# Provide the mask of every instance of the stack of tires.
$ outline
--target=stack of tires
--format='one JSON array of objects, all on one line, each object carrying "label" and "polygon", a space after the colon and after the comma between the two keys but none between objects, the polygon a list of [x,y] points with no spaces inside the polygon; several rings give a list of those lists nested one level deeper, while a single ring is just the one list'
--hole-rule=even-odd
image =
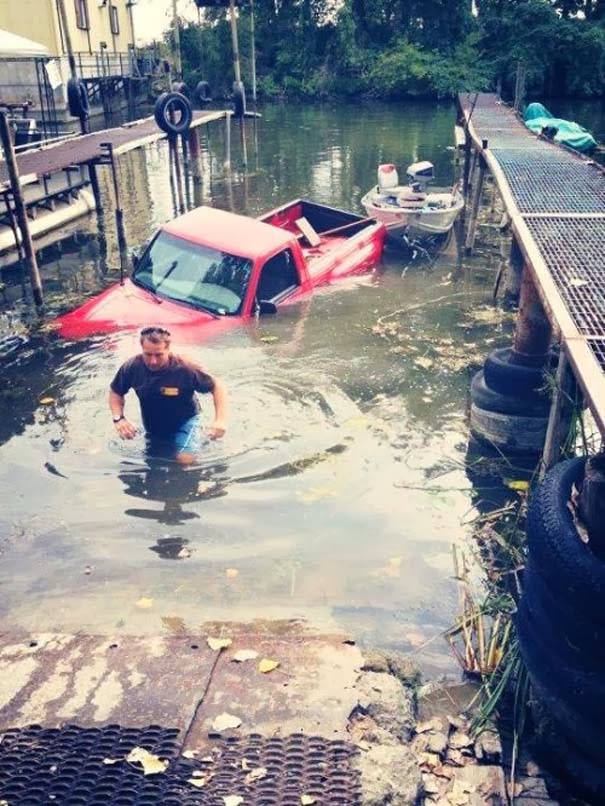
[{"label": "stack of tires", "polygon": [[523,596],[515,619],[521,651],[532,683],[533,696],[540,716],[538,729],[557,765],[580,790],[591,797],[605,798],[605,605],[605,563],[594,556],[587,543],[581,540],[569,506],[573,486],[580,487],[584,474],[585,458],[578,458],[559,464],[546,475],[531,499],[527,522],[529,559],[524,578]]},{"label": "stack of tires", "polygon": [[528,365],[512,348],[492,350],[485,362],[484,368],[473,377],[471,384],[471,401],[470,426],[472,434],[480,441],[496,448],[505,453],[541,453],[544,444],[550,406],[550,395],[545,387],[544,366]]}]

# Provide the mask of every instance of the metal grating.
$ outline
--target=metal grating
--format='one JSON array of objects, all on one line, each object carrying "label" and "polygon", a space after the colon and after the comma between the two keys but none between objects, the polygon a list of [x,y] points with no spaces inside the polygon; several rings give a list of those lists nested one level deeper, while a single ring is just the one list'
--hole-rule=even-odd
[{"label": "metal grating", "polygon": [[[361,774],[350,765],[358,750],[346,742],[299,734],[286,737],[265,738],[260,735],[214,740],[210,750],[186,758],[178,757],[177,730],[155,726],[139,729],[110,725],[103,728],[66,727],[62,729],[44,729],[39,726],[8,730],[0,737],[0,799],[12,806],[39,806],[44,803],[62,806],[163,806],[222,806],[225,796],[239,795],[247,806],[300,806],[302,796],[307,795],[318,803],[339,806],[361,806]],[[141,767],[127,762],[125,758],[134,747],[142,747],[170,763],[165,772],[145,776]]]},{"label": "metal grating", "polygon": [[605,252],[603,248],[605,241],[605,218],[565,218],[553,216],[548,218],[526,218],[525,222],[545,261],[579,333],[583,335],[599,335],[605,333]]},{"label": "metal grating", "polygon": [[602,370],[605,372],[605,338],[594,338],[587,341],[587,343],[591,350],[594,356],[598,362]]},{"label": "metal grating", "polygon": [[514,168],[520,164],[526,165],[529,171],[533,172],[534,167],[538,166],[541,171],[548,167],[553,171],[558,169],[559,165],[591,165],[590,161],[581,159],[578,155],[552,145],[538,138],[531,138],[523,144],[523,149],[527,146],[533,147],[530,156],[523,155],[518,148],[509,149],[502,145],[493,148],[492,150],[503,168],[510,166]]},{"label": "metal grating", "polygon": [[605,176],[594,165],[577,159],[569,162],[561,161],[552,162],[535,160],[535,152],[525,154],[521,151],[509,151],[505,160],[500,154],[498,158],[520,212],[525,213],[605,213]]}]

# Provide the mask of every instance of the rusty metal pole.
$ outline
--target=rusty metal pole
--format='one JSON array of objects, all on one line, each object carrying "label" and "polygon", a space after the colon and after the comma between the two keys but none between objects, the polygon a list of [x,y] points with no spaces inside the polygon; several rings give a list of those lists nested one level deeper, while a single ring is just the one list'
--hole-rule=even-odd
[{"label": "rusty metal pole", "polygon": [[539,367],[545,364],[552,336],[552,328],[538,294],[532,278],[526,265],[523,270],[520,295],[519,310],[513,342],[513,353],[518,359],[517,363]]},{"label": "rusty metal pole", "polygon": [[0,135],[15,206],[15,213],[20,230],[26,266],[29,272],[33,293],[34,301],[37,307],[41,308],[43,304],[43,296],[41,280],[35,252],[29,229],[28,220],[19,177],[19,173],[7,117],[5,112],[0,111]]},{"label": "rusty metal pole", "polygon": [[115,214],[119,253],[120,263],[120,283],[124,284],[124,275],[127,269],[128,264],[127,243],[124,225],[124,216],[121,204],[121,196],[112,143],[106,142],[99,145],[105,152],[111,168],[115,202]]},{"label": "rusty metal pole", "polygon": [[[76,66],[67,17],[65,9],[64,0],[57,0],[57,8],[59,13],[61,25],[63,32],[65,47],[68,57],[68,62],[70,71],[70,75],[73,80],[78,81]],[[79,117],[81,132],[83,134],[89,133],[88,117],[84,116]]]}]

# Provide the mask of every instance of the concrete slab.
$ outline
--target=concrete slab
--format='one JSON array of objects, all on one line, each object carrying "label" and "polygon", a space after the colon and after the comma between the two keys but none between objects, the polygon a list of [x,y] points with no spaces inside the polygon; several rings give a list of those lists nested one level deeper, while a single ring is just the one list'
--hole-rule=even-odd
[{"label": "concrete slab", "polygon": [[84,727],[117,724],[139,727],[155,724],[186,730],[205,692],[218,656],[207,646],[205,637],[173,636],[141,637],[121,635],[117,637],[56,634],[13,636],[5,634],[0,639],[0,730],[34,724],[52,728],[71,723]]},{"label": "concrete slab", "polygon": [[[220,655],[203,702],[190,729],[186,744],[187,749],[198,750],[210,746],[213,739],[252,733],[267,736],[285,736],[302,733],[337,740],[347,740],[348,717],[357,704],[358,696],[355,685],[363,662],[361,652],[342,635],[315,635],[299,625],[293,625],[280,632],[241,628],[235,633],[223,632],[232,636],[233,644]],[[241,727],[228,731],[216,731],[212,726],[217,716],[226,712],[241,719]],[[258,651],[258,658],[238,663],[233,660],[235,654],[244,648]],[[280,663],[275,670],[265,674],[259,671],[259,662],[263,657]]]}]

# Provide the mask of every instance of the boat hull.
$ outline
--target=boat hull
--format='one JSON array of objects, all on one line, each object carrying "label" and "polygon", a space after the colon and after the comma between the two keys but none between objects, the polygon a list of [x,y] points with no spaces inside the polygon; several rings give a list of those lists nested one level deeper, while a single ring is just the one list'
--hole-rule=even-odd
[{"label": "boat hull", "polygon": [[389,203],[388,198],[396,199],[397,193],[393,192],[387,197],[373,189],[362,198],[361,203],[368,216],[375,218],[385,224],[389,235],[402,235],[408,232],[418,237],[429,237],[433,235],[445,234],[451,229],[464,204],[462,196],[457,189],[444,193],[432,193],[427,195],[426,203],[422,206],[406,207],[402,206],[395,201]]}]

